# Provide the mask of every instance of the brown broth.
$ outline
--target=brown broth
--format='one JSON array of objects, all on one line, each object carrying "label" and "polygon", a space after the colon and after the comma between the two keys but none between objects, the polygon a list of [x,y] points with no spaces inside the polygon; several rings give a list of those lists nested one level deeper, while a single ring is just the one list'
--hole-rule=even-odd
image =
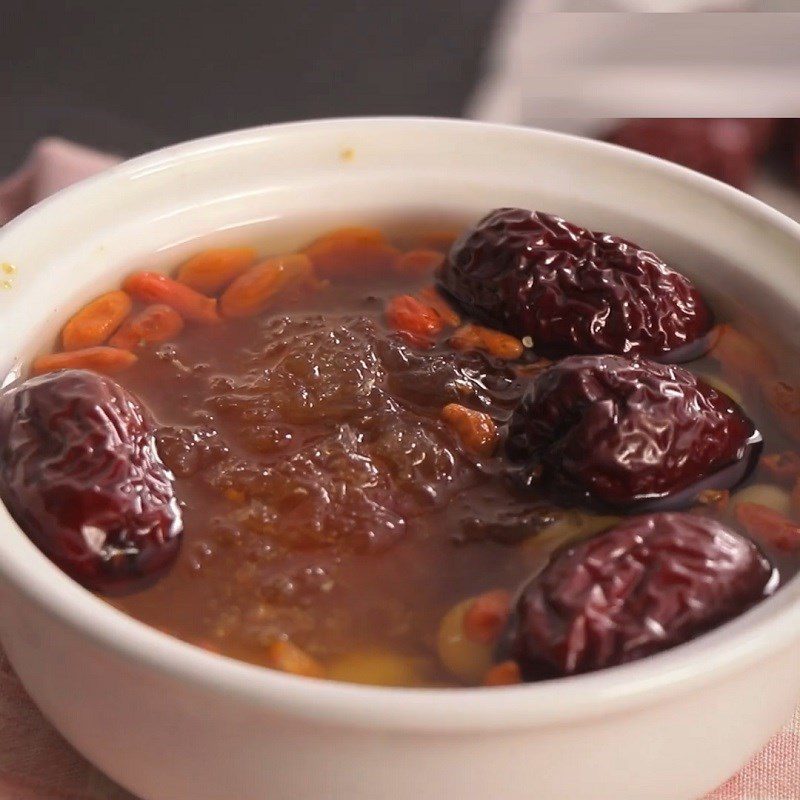
[{"label": "brown broth", "polygon": [[[171,571],[153,587],[107,601],[137,618],[191,643],[256,664],[270,666],[269,645],[278,640],[290,640],[324,665],[332,677],[367,682],[425,686],[464,685],[443,667],[436,650],[441,620],[452,606],[485,591],[502,588],[514,591],[566,536],[532,536],[553,520],[581,522],[596,530],[610,523],[583,511],[559,509],[515,488],[504,458],[471,456],[439,417],[444,403],[458,401],[490,413],[502,433],[511,410],[531,377],[488,355],[456,353],[446,342],[453,329],[444,329],[430,350],[417,349],[386,326],[385,305],[399,294],[415,294],[433,282],[431,276],[407,277],[375,268],[358,278],[335,280],[312,291],[284,292],[262,315],[209,326],[190,323],[172,343],[138,348],[138,362],[115,377],[150,409],[158,425],[159,451],[173,473],[185,523],[181,553]],[[724,375],[766,438],[766,454],[794,447],[774,424],[753,383]],[[525,522],[512,534],[478,535],[476,521],[495,519],[500,513]],[[785,579],[797,570],[797,557],[760,542]],[[721,378],[720,365],[709,356],[684,366],[714,381]],[[744,486],[775,482],[760,465]],[[536,355],[527,350],[520,362],[536,367]],[[413,236],[394,239],[401,248],[414,245]]]},{"label": "brown broth", "polygon": [[[393,342],[399,354],[416,353],[387,330],[383,318],[384,302],[399,293],[414,292],[431,280],[393,280],[379,277],[365,282],[334,284],[310,297],[282,303],[280,309],[253,319],[226,322],[217,327],[188,327],[175,343],[141,352],[139,362],[118,378],[148,406],[163,428],[194,428],[195,437],[215,430],[231,454],[225,468],[255,470],[283,463],[317,443],[335,441],[344,432],[376,439],[379,428],[394,418],[399,427],[392,435],[407,435],[424,421],[428,427],[422,458],[441,457],[453,482],[433,480],[428,488],[431,499],[420,501],[416,492],[390,478],[386,487],[397,496],[374,502],[409,507],[404,532],[385,545],[379,541],[373,550],[347,540],[370,532],[360,520],[354,535],[337,531],[335,503],[317,542],[298,542],[295,534],[283,540],[279,523],[253,521],[264,508],[264,498],[251,499],[252,480],[220,479],[217,462],[184,476],[162,437],[161,454],[176,473],[176,491],[183,505],[185,530],[181,554],[171,573],[151,589],[111,601],[121,609],[170,633],[247,661],[266,664],[266,646],[277,638],[288,638],[328,665],[350,652],[390,652],[416,657],[414,681],[429,684],[452,681],[440,669],[435,656],[436,633],[442,615],[456,602],[487,589],[516,586],[529,568],[510,547],[489,542],[455,543],[467,498],[477,510],[519,502],[499,473],[499,458],[480,463],[463,452],[438,418],[442,398],[422,395],[412,403],[398,393],[390,398],[394,405],[379,422],[365,421],[364,409],[332,410],[328,419],[301,422],[293,409],[276,415],[255,401],[243,412],[218,409],[219,381],[241,375],[242,351],[251,376],[276,364],[276,357],[259,358],[258,352],[286,339],[283,332],[269,332],[269,322],[290,314],[296,319],[307,319],[325,338],[341,322],[363,319],[374,325],[377,342]],[[524,384],[502,363],[470,356],[463,362],[483,364],[505,377],[506,388],[492,408],[499,421],[505,417]],[[270,418],[263,428],[277,427],[287,443],[252,442],[253,429],[244,419],[262,412]],[[390,467],[377,453],[385,444],[358,447],[379,471]],[[292,530],[316,524],[314,504],[304,517],[292,508]],[[345,382],[361,370],[360,353],[347,354]],[[423,357],[454,353],[443,341]],[[394,470],[412,469],[413,456]],[[327,364],[332,376],[337,372],[336,357]],[[400,374],[387,370],[384,383]]]}]

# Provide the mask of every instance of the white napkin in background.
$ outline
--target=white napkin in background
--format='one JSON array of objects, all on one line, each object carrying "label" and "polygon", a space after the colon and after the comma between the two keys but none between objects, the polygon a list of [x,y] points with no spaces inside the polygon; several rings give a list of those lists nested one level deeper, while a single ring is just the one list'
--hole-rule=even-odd
[{"label": "white napkin in background", "polygon": [[[745,116],[800,117],[800,13],[759,13],[776,9],[800,9],[800,0],[726,0],[512,0],[501,15],[488,47],[484,74],[467,106],[466,115],[473,119],[546,128],[593,137],[604,137],[622,118],[641,117]],[[800,221],[800,194],[790,186],[761,174],[752,189],[754,195]],[[738,9],[750,12],[744,26],[740,14],[678,14],[576,13],[589,7],[594,10],[709,11]],[[711,62],[725,65],[712,69]]]},{"label": "white napkin in background", "polygon": [[784,12],[797,10],[797,0],[536,0],[537,10],[543,12],[622,12],[673,13],[723,11]]},{"label": "white napkin in background", "polygon": [[[600,118],[661,117],[800,117],[800,13],[749,13],[744,21],[741,14],[709,13],[694,14],[572,13],[588,5],[587,0],[512,0],[503,12],[489,46],[485,73],[468,105],[466,115],[478,119],[530,125],[544,124],[591,135],[604,128]],[[717,11],[723,4],[710,0],[677,0],[648,3],[644,0],[612,0],[592,4],[595,10],[608,7],[641,10],[650,7]],[[769,7],[769,2],[725,3],[725,8]],[[540,13],[555,10],[569,13]]]}]

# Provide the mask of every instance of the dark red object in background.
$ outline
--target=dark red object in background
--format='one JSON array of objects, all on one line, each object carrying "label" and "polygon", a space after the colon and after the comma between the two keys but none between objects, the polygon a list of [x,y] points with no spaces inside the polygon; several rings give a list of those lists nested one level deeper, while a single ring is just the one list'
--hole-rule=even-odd
[{"label": "dark red object in background", "polygon": [[114,381],[87,371],[68,370],[33,378],[0,396],[0,495],[16,520],[33,542],[64,571],[87,587],[108,593],[138,588],[164,571],[178,553],[183,521],[174,495],[171,477],[157,454],[150,421],[138,401]]},{"label": "dark red object in background", "polygon": [[761,118],[707,118],[700,119],[686,118],[670,119],[655,118],[630,120],[623,123],[607,137],[611,142],[674,162],[723,181],[741,189],[747,189],[751,184],[758,161],[770,145],[778,124],[778,120]]},{"label": "dark red object in background", "polygon": [[716,519],[681,513],[666,513],[630,518],[610,530],[560,553],[522,592],[512,621],[511,650],[527,680],[557,677],[591,671],[630,662],[680,644],[740,614],[774,588],[772,566],[752,542],[729,530]]}]

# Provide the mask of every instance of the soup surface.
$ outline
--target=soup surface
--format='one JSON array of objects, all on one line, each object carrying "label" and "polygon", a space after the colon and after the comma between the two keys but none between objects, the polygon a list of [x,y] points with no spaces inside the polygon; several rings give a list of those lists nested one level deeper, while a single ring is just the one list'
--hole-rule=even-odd
[{"label": "soup surface", "polygon": [[[583,294],[544,310],[542,293],[525,301],[539,311],[524,318],[503,313],[523,291],[476,270],[481,257],[496,265],[501,257],[461,238],[446,257],[455,234],[427,232],[390,241],[376,230],[348,228],[315,240],[302,255],[263,258],[247,247],[202,252],[178,269],[176,288],[136,274],[96,312],[74,317],[62,332],[62,352],[38,359],[33,372],[84,369],[106,373],[145,408],[155,448],[174,492],[173,527],[157,540],[181,542],[169,567],[154,569],[152,580],[88,584],[118,608],[168,633],[215,652],[288,672],[356,682],[404,686],[504,684],[611,666],[684,641],[746,609],[798,570],[800,501],[797,389],[781,381],[768,352],[707,309],[657,264],[652,297],[680,300],[677,317],[666,325],[664,310],[653,330],[633,313],[631,298],[616,293],[631,331],[645,331],[632,347],[570,321],[563,336],[556,315],[583,313]],[[676,596],[682,607],[652,640],[642,632]],[[589,431],[583,423],[625,393],[625,407]],[[720,445],[689,472],[695,436]],[[644,429],[651,438],[649,452],[620,456],[619,437],[635,451]],[[619,380],[621,362],[636,364],[629,390]],[[585,583],[607,606],[564,587]],[[619,582],[644,584],[656,575],[636,599]],[[4,497],[13,511],[14,476],[6,478]],[[585,245],[606,259],[606,240]],[[606,553],[604,531],[618,536]],[[474,286],[489,286],[485,303]]]}]

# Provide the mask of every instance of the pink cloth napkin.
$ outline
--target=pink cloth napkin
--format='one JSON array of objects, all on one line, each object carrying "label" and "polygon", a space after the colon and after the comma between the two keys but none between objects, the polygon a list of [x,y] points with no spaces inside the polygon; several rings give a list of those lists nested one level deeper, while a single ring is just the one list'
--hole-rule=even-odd
[{"label": "pink cloth napkin", "polygon": [[58,138],[48,138],[42,140],[34,146],[27,160],[18,171],[0,182],[0,226],[30,206],[69,185],[118,163],[120,159]]},{"label": "pink cloth napkin", "polygon": [[[75,752],[46,721],[29,699],[0,650],[0,800],[136,800],[130,794],[113,784]],[[44,139],[34,147],[29,158],[19,171],[0,183],[0,225],[57,190],[117,163],[118,158],[57,139]],[[707,796],[706,800],[800,800],[800,708],[791,720],[749,764],[722,786]]]}]

